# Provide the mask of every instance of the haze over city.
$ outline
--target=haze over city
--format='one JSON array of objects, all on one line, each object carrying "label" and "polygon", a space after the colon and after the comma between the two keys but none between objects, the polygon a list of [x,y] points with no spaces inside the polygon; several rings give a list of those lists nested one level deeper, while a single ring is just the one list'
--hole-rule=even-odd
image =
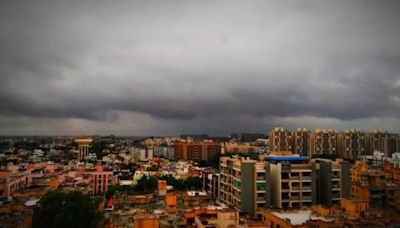
[{"label": "haze over city", "polygon": [[112,1],[2,1],[0,9],[0,134],[38,135],[67,134],[168,135],[184,133],[207,133],[213,135],[226,135],[235,131],[266,133],[271,127],[280,126],[291,129],[298,127],[313,129],[321,127],[343,129],[353,127],[362,130],[380,129],[399,133],[400,119],[400,5],[398,1],[268,1],[136,1],[116,3]]}]

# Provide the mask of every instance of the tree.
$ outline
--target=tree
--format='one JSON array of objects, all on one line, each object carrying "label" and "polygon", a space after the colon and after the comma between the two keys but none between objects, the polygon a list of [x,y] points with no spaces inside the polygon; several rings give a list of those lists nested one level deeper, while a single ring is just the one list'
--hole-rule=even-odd
[{"label": "tree", "polygon": [[107,149],[107,142],[105,141],[97,141],[99,142],[94,142],[91,147],[90,151],[92,152],[90,153],[95,153],[98,159],[102,159],[105,154],[103,152],[104,149]]},{"label": "tree", "polygon": [[114,195],[116,191],[117,192],[121,192],[132,193],[135,191],[135,186],[131,185],[113,185],[109,187],[106,193],[106,199],[108,199]]},{"label": "tree", "polygon": [[149,176],[144,175],[142,178],[137,181],[137,185],[135,185],[135,191],[140,192],[148,193],[153,192],[157,189],[157,180],[155,177]]},{"label": "tree", "polygon": [[89,198],[89,196],[84,195],[78,191],[67,193],[56,191],[49,191],[39,200],[39,206],[34,209],[33,220],[33,228],[49,227],[51,228],[78,227],[95,227],[101,218],[101,214],[97,211],[97,207],[94,201]]},{"label": "tree", "polygon": [[184,182],[185,188],[188,190],[198,190],[202,188],[202,179],[199,177],[195,177],[189,176]]},{"label": "tree", "polygon": [[159,176],[159,180],[166,180],[168,185],[170,185],[174,187],[174,189],[182,191],[183,190],[198,190],[202,188],[202,179],[199,177],[189,177],[185,180],[180,179],[176,179],[174,176],[170,175]]},{"label": "tree", "polygon": [[185,190],[185,188],[184,181],[181,179],[176,179],[174,176],[170,175],[166,175],[159,177],[159,180],[166,180],[168,185],[174,186],[173,187],[174,189],[179,190]]}]

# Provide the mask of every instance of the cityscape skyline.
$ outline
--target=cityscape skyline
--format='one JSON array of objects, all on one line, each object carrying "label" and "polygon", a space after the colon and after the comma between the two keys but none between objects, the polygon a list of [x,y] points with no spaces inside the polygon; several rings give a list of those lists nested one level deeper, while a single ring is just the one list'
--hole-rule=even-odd
[{"label": "cityscape skyline", "polygon": [[333,1],[283,0],[261,1],[181,1],[174,0],[130,1],[62,1],[46,0],[26,1],[0,0],[0,228],[61,228],[80,227],[113,228],[117,227],[136,228],[290,228],[325,227],[400,227],[400,0]]},{"label": "cityscape skyline", "polygon": [[41,1],[29,2],[3,1],[0,8],[0,98],[2,105],[0,109],[0,135],[109,135],[173,135],[191,133],[208,133],[212,135],[226,135],[232,132],[265,132],[277,126],[293,129],[304,126],[309,129],[326,128],[368,130],[378,128],[383,131],[400,132],[400,29],[398,25],[400,4],[396,1],[330,2],[222,2],[129,2],[117,4],[105,1],[89,3]]},{"label": "cityscape skyline", "polygon": [[337,132],[345,132],[348,130],[355,130],[361,133],[371,133],[377,131],[383,133],[396,134],[400,134],[400,131],[389,131],[382,129],[375,128],[373,129],[367,129],[363,130],[361,129],[348,127],[343,129],[329,128],[311,128],[313,129],[303,127],[289,128],[284,127],[280,126],[276,126],[265,130],[265,131],[254,132],[248,131],[240,131],[230,132],[226,134],[210,134],[206,132],[188,132],[173,134],[164,134],[166,135],[158,134],[145,134],[141,135],[137,134],[120,134],[106,133],[102,134],[90,133],[61,134],[50,134],[52,133],[44,134],[0,134],[0,137],[62,137],[75,137],[96,136],[105,137],[109,136],[122,137],[142,137],[146,138],[151,137],[185,137],[183,138],[194,136],[202,136],[211,138],[216,137],[223,137],[232,138],[233,135],[237,134],[264,135],[260,138],[268,138],[270,133],[277,128],[281,128],[287,131],[295,133],[299,129],[303,129],[310,132],[314,132],[318,130],[326,130],[328,133],[331,129]]}]

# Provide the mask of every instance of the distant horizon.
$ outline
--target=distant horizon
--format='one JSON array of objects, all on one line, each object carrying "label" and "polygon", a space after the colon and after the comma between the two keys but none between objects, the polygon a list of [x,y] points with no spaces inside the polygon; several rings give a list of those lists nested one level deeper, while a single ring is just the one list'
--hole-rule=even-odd
[{"label": "distant horizon", "polygon": [[[75,137],[94,136],[105,137],[109,136],[122,137],[179,137],[183,135],[194,135],[192,136],[198,135],[198,136],[202,135],[206,135],[209,137],[229,137],[233,134],[237,133],[248,134],[262,134],[268,136],[268,133],[276,127],[269,129],[269,131],[265,132],[260,132],[238,131],[232,132],[227,135],[214,135],[207,133],[186,133],[166,135],[130,135],[108,134],[50,134],[46,135],[42,134],[32,135],[22,135],[4,134],[0,134],[0,137]],[[359,130],[361,129],[353,128],[349,127],[344,129],[328,128],[317,128],[313,129],[305,128],[309,131],[314,131],[318,129],[327,129],[325,130],[333,129],[339,132],[343,132],[348,129],[355,129],[360,132],[365,133],[373,132],[374,130],[378,130],[383,133],[400,134],[400,132],[392,131],[388,131],[381,129]],[[292,132],[297,130],[297,128],[292,129],[284,128],[284,129]],[[279,127],[281,126],[276,126]]]}]

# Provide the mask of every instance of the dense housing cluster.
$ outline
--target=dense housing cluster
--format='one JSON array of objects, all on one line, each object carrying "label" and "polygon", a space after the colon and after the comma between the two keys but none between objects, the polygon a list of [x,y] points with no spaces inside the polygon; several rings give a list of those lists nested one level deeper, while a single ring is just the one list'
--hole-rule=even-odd
[{"label": "dense housing cluster", "polygon": [[[376,132],[364,133],[353,130],[342,132],[321,129],[311,132],[303,128],[291,132],[276,127],[268,134],[235,133],[228,137],[210,137],[206,135],[183,135],[179,137],[99,137],[4,137],[0,139],[0,216],[3,227],[30,227],[44,222],[58,224],[63,221],[45,220],[38,221],[49,201],[40,201],[47,198],[61,199],[77,192],[95,205],[91,223],[99,227],[296,227],[338,227],[366,225],[370,226],[399,225],[400,199],[400,154],[398,150],[398,134]],[[73,216],[86,215],[84,211]],[[67,202],[69,198],[64,198],[61,202]],[[75,221],[85,221],[79,217]]]}]

